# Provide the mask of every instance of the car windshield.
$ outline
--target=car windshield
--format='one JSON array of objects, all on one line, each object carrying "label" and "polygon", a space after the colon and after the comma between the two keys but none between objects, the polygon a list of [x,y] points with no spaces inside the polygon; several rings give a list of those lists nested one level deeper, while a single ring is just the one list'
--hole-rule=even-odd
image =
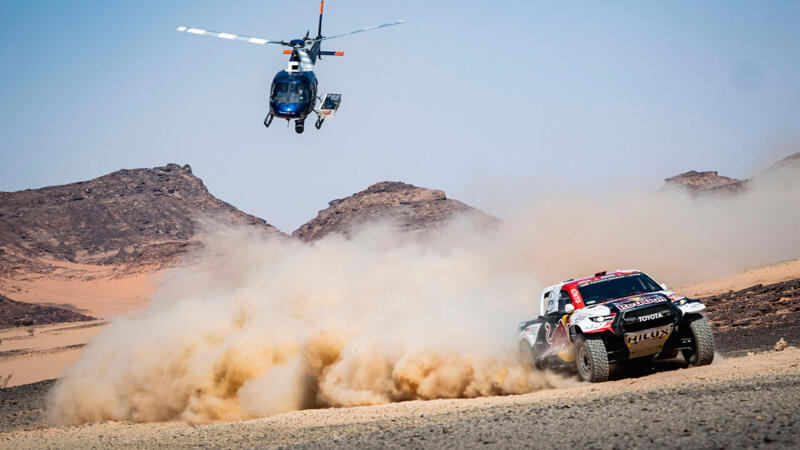
[{"label": "car windshield", "polygon": [[307,103],[309,100],[309,90],[305,83],[295,81],[291,82],[279,82],[274,84],[272,95],[272,102],[279,103]]},{"label": "car windshield", "polygon": [[591,305],[619,298],[658,291],[662,289],[656,282],[646,275],[641,273],[591,282],[587,284],[577,286],[585,305]]}]

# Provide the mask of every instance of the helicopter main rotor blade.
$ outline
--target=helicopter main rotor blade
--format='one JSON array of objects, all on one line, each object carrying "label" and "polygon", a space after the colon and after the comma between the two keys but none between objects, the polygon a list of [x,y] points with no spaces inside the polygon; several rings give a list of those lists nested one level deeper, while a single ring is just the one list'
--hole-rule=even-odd
[{"label": "helicopter main rotor blade", "polygon": [[368,31],[380,28],[407,23],[405,20],[398,20],[393,22],[372,26],[356,30],[346,33],[339,34],[315,39],[312,41],[321,41],[336,38]]},{"label": "helicopter main rotor blade", "polygon": [[261,45],[266,44],[270,44],[291,45],[285,41],[277,41],[254,37],[214,31],[191,27],[179,26],[176,31],[182,32],[186,32],[190,34],[201,35],[206,35],[229,40],[237,40]]}]

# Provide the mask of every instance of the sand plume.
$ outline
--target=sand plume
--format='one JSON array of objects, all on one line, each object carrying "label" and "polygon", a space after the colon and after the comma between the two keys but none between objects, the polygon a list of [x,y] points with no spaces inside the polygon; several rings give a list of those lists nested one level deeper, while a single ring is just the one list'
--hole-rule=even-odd
[{"label": "sand plume", "polygon": [[71,424],[109,419],[145,421],[182,420],[196,423],[257,417],[304,408],[365,405],[407,400],[517,394],[576,382],[568,377],[536,371],[517,357],[517,322],[538,315],[536,300],[543,285],[605,269],[639,268],[668,283],[685,283],[738,268],[800,256],[800,197],[797,185],[756,187],[735,197],[695,198],[676,192],[645,194],[630,191],[599,193],[588,196],[550,196],[492,229],[473,225],[466,218],[428,235],[398,234],[388,224],[368,224],[347,239],[333,234],[311,244],[285,238],[257,236],[240,229],[206,224],[204,251],[193,256],[191,267],[175,269],[155,294],[148,312],[114,321],[87,348],[80,361],[57,384],[51,396],[49,410],[54,421]]}]

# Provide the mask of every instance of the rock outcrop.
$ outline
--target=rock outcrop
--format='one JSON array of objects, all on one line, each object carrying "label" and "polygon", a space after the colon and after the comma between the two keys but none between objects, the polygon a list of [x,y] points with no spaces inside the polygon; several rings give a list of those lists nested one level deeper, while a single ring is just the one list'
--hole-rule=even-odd
[{"label": "rock outcrop", "polygon": [[384,181],[375,184],[362,191],[343,199],[337,199],[329,202],[329,207],[319,212],[315,218],[294,231],[293,236],[304,241],[313,241],[331,233],[349,234],[355,226],[372,221],[389,221],[403,231],[416,231],[434,229],[459,215],[469,215],[480,222],[490,226],[499,222],[497,219],[459,201],[447,198],[443,191],[423,188],[400,182]]},{"label": "rock outcrop", "polygon": [[684,189],[693,194],[718,193],[724,192],[729,193],[735,193],[744,189],[748,181],[719,175],[717,171],[710,171],[698,172],[693,170],[665,179],[664,189]]},{"label": "rock outcrop", "polygon": [[717,194],[734,194],[742,192],[748,189],[755,183],[762,184],[793,184],[800,183],[800,153],[795,153],[777,162],[749,179],[742,180],[725,176],[719,175],[717,171],[706,171],[700,172],[692,170],[666,179],[662,190],[684,190],[694,195]]},{"label": "rock outcrop", "polygon": [[210,194],[199,177],[194,176],[189,165],[171,164],[150,169],[121,170],[89,181],[14,192],[0,192],[0,276],[12,276],[19,273],[48,273],[52,268],[51,260],[104,266],[149,267],[163,267],[171,264],[190,247],[196,244],[197,217],[212,217],[224,222],[249,225],[269,233],[279,232],[263,220],[240,211]]}]

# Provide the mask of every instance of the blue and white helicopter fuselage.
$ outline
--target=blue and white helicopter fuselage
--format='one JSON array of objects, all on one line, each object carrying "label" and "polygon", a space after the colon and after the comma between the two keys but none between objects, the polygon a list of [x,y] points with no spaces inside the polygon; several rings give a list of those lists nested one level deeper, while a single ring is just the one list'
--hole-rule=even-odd
[{"label": "blue and white helicopter fuselage", "polygon": [[[318,80],[314,73],[314,67],[320,56],[343,56],[344,52],[325,51],[321,50],[321,41],[380,28],[406,23],[402,20],[364,28],[346,33],[325,37],[321,33],[324,1],[321,2],[317,37],[312,38],[306,33],[305,37],[288,41],[280,41],[182,26],[178,27],[178,31],[199,35],[207,35],[228,40],[237,40],[259,45],[276,44],[292,48],[284,50],[284,54],[291,54],[287,69],[278,72],[273,79],[268,97],[269,110],[263,124],[268,128],[275,117],[295,122],[295,130],[298,134],[303,132],[305,118],[315,112],[317,116],[316,126],[318,130],[326,118],[332,118],[341,101],[341,94],[327,94],[324,99],[318,96]],[[317,100],[321,101],[320,109],[316,108]]]}]

